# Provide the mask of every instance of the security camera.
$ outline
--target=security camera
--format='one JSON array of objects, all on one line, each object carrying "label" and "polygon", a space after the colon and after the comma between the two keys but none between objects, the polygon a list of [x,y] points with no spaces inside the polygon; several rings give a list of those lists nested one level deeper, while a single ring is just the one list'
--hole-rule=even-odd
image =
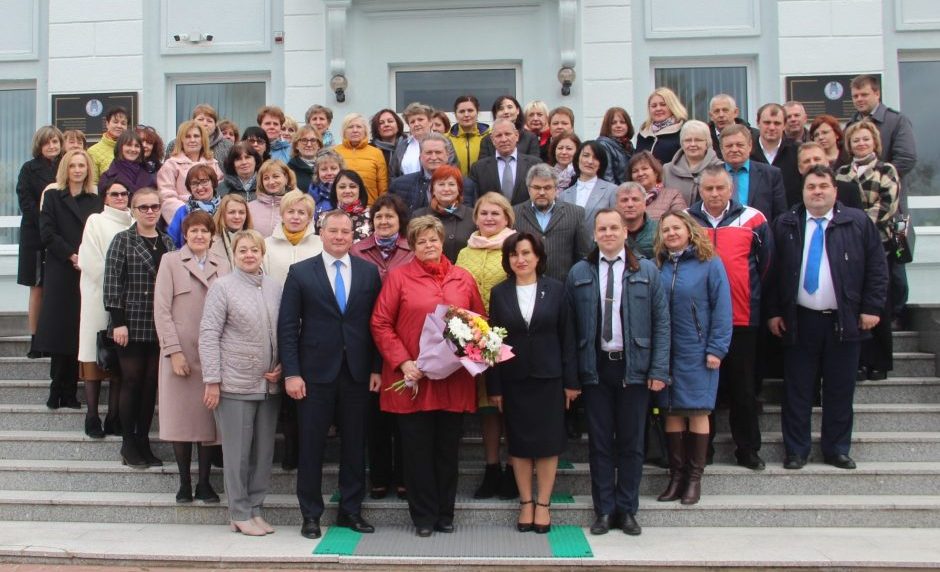
[{"label": "security camera", "polygon": [[173,38],[176,42],[187,41],[191,38],[190,37],[189,34],[183,33],[181,34],[174,34]]},{"label": "security camera", "polygon": [[213,34],[204,34],[203,37],[205,41],[212,42],[214,37]]}]

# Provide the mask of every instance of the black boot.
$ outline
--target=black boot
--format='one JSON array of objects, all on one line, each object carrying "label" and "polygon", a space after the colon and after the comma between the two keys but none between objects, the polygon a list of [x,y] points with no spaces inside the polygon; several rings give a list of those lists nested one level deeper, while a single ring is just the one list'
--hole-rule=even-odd
[{"label": "black boot", "polygon": [[499,463],[486,466],[483,481],[474,494],[474,499],[489,499],[496,495],[499,488],[501,473],[501,469]]},{"label": "black boot", "polygon": [[119,417],[113,414],[109,411],[105,418],[103,426],[105,434],[114,435],[122,435],[122,429]]},{"label": "black boot", "polygon": [[680,502],[684,505],[690,505],[698,503],[701,495],[701,481],[704,471],[708,445],[708,434],[688,433],[686,441],[686,450],[688,469],[688,483]]},{"label": "black boot", "polygon": [[149,467],[149,463],[143,458],[138,450],[136,443],[136,439],[132,436],[125,436],[122,445],[120,453],[123,464],[136,469],[145,469]]},{"label": "black boot", "polygon": [[180,504],[193,503],[193,496],[191,482],[189,478],[183,479],[181,476],[181,481],[179,489],[176,495],[176,502]]},{"label": "black boot", "polygon": [[519,494],[514,474],[514,469],[508,462],[500,478],[500,482],[498,488],[498,497],[503,500],[508,500],[518,498]]},{"label": "black boot", "polygon": [[137,442],[137,447],[141,456],[150,467],[158,467],[163,466],[163,462],[152,453],[149,436],[144,436],[142,437],[138,437]]},{"label": "black boot", "polygon": [[204,503],[220,503],[220,498],[213,488],[210,483],[206,482],[207,483],[197,483],[195,493],[195,499],[203,502]]},{"label": "black boot", "polygon": [[102,426],[100,418],[96,416],[86,416],[85,421],[85,433],[90,437],[96,439],[100,439],[105,437],[105,432]]},{"label": "black boot", "polygon": [[661,502],[671,502],[680,499],[684,493],[685,485],[686,452],[684,440],[685,434],[682,432],[665,432],[668,445],[668,453],[670,480],[668,486],[658,498],[656,499]]}]

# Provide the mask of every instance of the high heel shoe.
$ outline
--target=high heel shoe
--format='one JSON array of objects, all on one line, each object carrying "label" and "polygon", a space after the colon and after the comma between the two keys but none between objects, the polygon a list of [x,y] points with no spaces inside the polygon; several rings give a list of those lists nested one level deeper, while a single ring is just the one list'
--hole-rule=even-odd
[{"label": "high heel shoe", "polygon": [[[533,521],[527,522],[517,522],[517,530],[522,533],[529,532],[533,530],[534,520],[534,510],[533,512]],[[533,504],[533,500],[529,500],[525,501],[520,501],[520,514],[523,506]]]},{"label": "high heel shoe", "polygon": [[272,534],[276,531],[273,527],[260,516],[256,516],[251,518],[251,522],[253,522],[256,526],[262,530],[267,534]]},{"label": "high heel shoe", "polygon": [[230,521],[230,530],[233,532],[239,532],[248,536],[265,536],[266,532],[255,524],[253,520],[247,520],[243,521]]},{"label": "high heel shoe", "polygon": [[[546,524],[538,524],[534,522],[534,512],[533,515],[533,520],[532,529],[535,533],[540,534],[545,534],[551,531],[551,520]],[[544,504],[539,502],[536,502],[537,507],[542,507],[547,509],[551,503]]]}]

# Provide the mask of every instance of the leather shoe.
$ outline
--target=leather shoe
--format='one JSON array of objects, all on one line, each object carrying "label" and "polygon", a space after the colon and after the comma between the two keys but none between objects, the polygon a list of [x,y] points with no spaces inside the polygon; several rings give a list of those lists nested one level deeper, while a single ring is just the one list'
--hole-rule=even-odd
[{"label": "leather shoe", "polygon": [[761,471],[765,469],[765,463],[757,453],[752,451],[740,453],[737,454],[737,464],[752,470]]},{"label": "leather shoe", "polygon": [[432,527],[428,526],[416,526],[416,534],[418,537],[425,538],[432,536]]},{"label": "leather shoe", "polygon": [[445,533],[454,533],[454,526],[452,521],[446,521],[442,520],[437,522],[434,526],[433,529],[438,532]]},{"label": "leather shoe", "polygon": [[845,454],[837,454],[839,455],[824,456],[824,462],[832,466],[842,469],[856,469],[856,465],[855,461]]},{"label": "leather shoe", "polygon": [[340,513],[337,517],[336,526],[349,528],[360,533],[373,533],[375,530],[374,526],[365,521],[360,514],[346,514]]},{"label": "leather shoe", "polygon": [[611,527],[612,516],[604,514],[606,515],[598,515],[590,528],[590,533],[593,535],[600,535],[607,534]]},{"label": "leather shoe", "polygon": [[807,460],[799,455],[793,454],[788,454],[785,459],[783,466],[785,469],[792,470],[798,470],[803,468],[806,464]]},{"label": "leather shoe", "polygon": [[316,519],[304,517],[301,529],[301,535],[306,538],[311,539],[317,539],[321,537],[321,531],[319,521]]},{"label": "leather shoe", "polygon": [[640,536],[642,529],[633,515],[625,514],[621,526],[623,532],[628,535],[635,536]]},{"label": "leather shoe", "polygon": [[886,380],[888,375],[886,370],[878,370],[873,368],[869,368],[867,376],[867,380],[873,381],[877,381]]}]

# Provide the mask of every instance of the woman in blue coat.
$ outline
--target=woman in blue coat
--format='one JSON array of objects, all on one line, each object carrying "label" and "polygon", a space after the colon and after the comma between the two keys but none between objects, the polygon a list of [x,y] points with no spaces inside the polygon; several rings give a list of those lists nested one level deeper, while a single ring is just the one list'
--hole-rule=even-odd
[{"label": "woman in blue coat", "polygon": [[671,364],[671,384],[655,398],[666,415],[666,433],[669,450],[670,481],[665,491],[658,497],[658,501],[673,501],[681,498],[681,504],[695,504],[699,501],[709,438],[709,414],[715,406],[720,365],[729,348],[732,332],[732,313],[729,283],[724,268],[709,239],[687,212],[674,211],[662,216],[655,244],[655,256],[661,268],[661,281],[668,295],[672,323]]}]

